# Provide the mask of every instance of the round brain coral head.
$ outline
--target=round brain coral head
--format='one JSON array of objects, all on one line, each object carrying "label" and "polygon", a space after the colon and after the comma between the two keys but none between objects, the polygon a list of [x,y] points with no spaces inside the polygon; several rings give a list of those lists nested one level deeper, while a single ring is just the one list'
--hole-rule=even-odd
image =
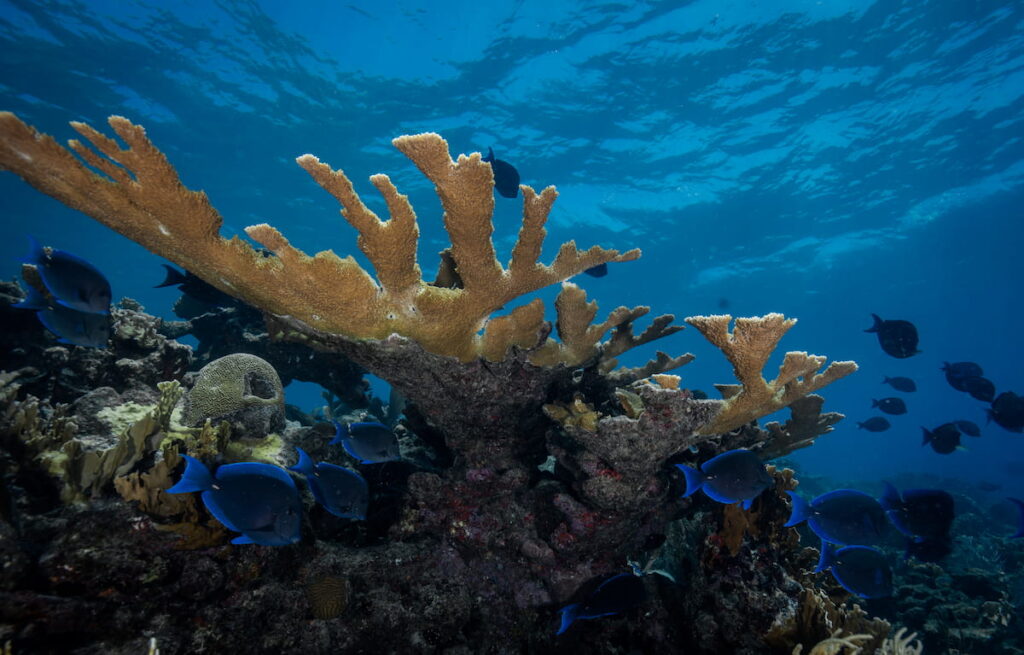
[{"label": "round brain coral head", "polygon": [[185,397],[184,416],[185,424],[196,427],[204,423],[206,419],[231,421],[234,433],[252,437],[264,437],[267,433],[284,429],[284,395],[281,381],[275,369],[266,361],[254,355],[240,353],[226,356],[210,362],[200,370],[195,384]]}]

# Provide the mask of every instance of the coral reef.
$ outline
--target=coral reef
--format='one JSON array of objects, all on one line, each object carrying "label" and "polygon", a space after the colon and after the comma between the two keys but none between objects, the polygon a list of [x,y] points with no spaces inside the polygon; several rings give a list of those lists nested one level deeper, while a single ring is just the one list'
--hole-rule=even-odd
[{"label": "coral reef", "polygon": [[209,363],[200,370],[191,389],[185,396],[183,420],[186,425],[197,426],[208,420],[226,421],[234,426],[237,433],[261,436],[284,428],[284,391],[276,370],[268,363],[255,355],[238,353],[222,357]]}]

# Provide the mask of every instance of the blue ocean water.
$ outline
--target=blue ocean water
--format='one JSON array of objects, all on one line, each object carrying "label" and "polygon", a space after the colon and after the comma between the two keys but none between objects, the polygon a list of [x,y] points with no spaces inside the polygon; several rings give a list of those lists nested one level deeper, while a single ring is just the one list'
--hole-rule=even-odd
[{"label": "blue ocean water", "polygon": [[[225,219],[225,235],[268,221],[306,252],[328,249],[358,256],[354,232],[337,214],[338,206],[292,160],[307,151],[346,171],[373,210],[384,210],[366,178],[385,171],[410,198],[420,217],[420,257],[428,278],[446,239],[434,190],[389,142],[400,134],[437,130],[457,153],[493,149],[537,189],[553,183],[561,194],[548,224],[547,260],[563,240],[645,251],[639,262],[612,266],[607,278],[577,280],[606,312],[619,304],[650,304],[653,313],[760,315],[774,310],[800,319],[782,347],[858,361],[861,371],[825,389],[826,408],[848,415],[835,431],[791,459],[807,472],[869,485],[904,474],[934,474],[963,482],[999,484],[996,494],[1024,497],[1024,437],[985,423],[985,405],[949,388],[939,369],[943,361],[976,360],[999,390],[1024,391],[1020,249],[1024,167],[1024,6],[1016,2],[736,1],[604,3],[546,2],[188,2],[170,3],[1,0],[0,5],[0,107],[61,140],[74,137],[71,119],[101,127],[112,113],[142,124],[191,188],[205,190]],[[96,262],[112,280],[115,298],[135,297],[152,313],[170,316],[175,292],[151,287],[163,280],[160,258],[4,173],[0,178],[0,274],[13,278],[28,235]],[[623,357],[623,364],[643,363],[657,349],[699,356],[680,372],[686,386],[711,390],[713,383],[733,381],[727,362],[690,329]],[[920,329],[922,354],[900,361],[883,353],[868,328],[872,313],[913,321]],[[854,424],[873,415],[869,399],[895,395],[880,380],[896,375],[913,377],[919,387],[889,431],[871,435]],[[968,450],[942,456],[921,445],[920,426],[932,427],[957,418],[981,423],[984,436],[964,442]],[[495,240],[506,258],[519,226],[520,202],[498,198]],[[315,394],[304,388],[289,398],[315,402]]]}]

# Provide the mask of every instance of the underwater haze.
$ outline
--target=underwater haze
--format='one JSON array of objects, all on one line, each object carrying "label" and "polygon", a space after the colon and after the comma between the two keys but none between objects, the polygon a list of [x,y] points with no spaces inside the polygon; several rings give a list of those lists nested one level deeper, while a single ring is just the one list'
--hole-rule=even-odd
[{"label": "underwater haze", "polygon": [[[432,184],[390,142],[398,135],[437,131],[457,153],[489,152],[516,167],[525,186],[558,188],[542,261],[551,261],[562,242],[644,252],[637,262],[610,263],[606,277],[575,276],[604,316],[617,305],[647,304],[659,314],[759,316],[775,311],[798,319],[764,371],[772,378],[785,350],[799,350],[857,362],[860,370],[822,390],[826,410],[845,414],[832,432],[784,459],[816,492],[847,486],[880,496],[884,481],[972,494],[980,505],[1024,497],[1024,435],[989,421],[990,402],[951,387],[942,370],[944,362],[977,362],[996,392],[1024,392],[1024,278],[1021,265],[1024,195],[1024,4],[1012,1],[702,0],[686,2],[441,1],[437,2],[217,1],[173,2],[0,0],[0,107],[62,143],[80,136],[68,124],[79,120],[107,132],[106,117],[119,114],[140,125],[192,189],[203,190],[224,218],[223,236],[244,235],[245,226],[269,222],[307,254],[329,249],[372,270],[336,203],[294,161],[306,152],[344,172],[373,211],[388,214],[368,177],[385,172],[417,210],[423,279],[433,279],[438,253],[449,244]],[[32,235],[42,243],[77,255],[103,271],[115,299],[134,298],[151,314],[171,319],[178,292],[160,285],[167,261],[9,174],[0,172],[0,278],[17,278]],[[679,370],[683,386],[718,397],[714,384],[735,381],[730,363],[693,328],[624,354],[619,363],[640,366],[658,351],[695,353],[697,360]],[[507,262],[521,223],[522,200],[495,196],[494,239],[501,260]],[[871,331],[874,315],[915,325],[919,352],[894,358]],[[962,435],[961,446],[944,455],[923,442],[922,430],[965,419],[980,426],[981,437]],[[318,386],[296,383],[287,389],[288,401],[310,412],[323,403]],[[871,404],[888,396],[904,399],[907,412],[889,416]],[[907,394],[882,383],[885,377],[911,377],[918,388]],[[552,321],[556,285],[518,300],[543,297]],[[857,425],[882,416],[891,426],[875,433]],[[1013,523],[1002,516],[990,520],[1009,535]]]}]

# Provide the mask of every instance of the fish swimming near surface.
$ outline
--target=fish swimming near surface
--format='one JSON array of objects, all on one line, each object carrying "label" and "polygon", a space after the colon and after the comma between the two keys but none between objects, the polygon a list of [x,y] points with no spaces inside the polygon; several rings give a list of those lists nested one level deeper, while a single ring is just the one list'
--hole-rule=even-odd
[{"label": "fish swimming near surface", "polygon": [[519,173],[515,167],[505,161],[494,158],[493,149],[489,147],[487,156],[482,158],[483,161],[490,163],[493,173],[495,188],[501,196],[508,198],[516,198],[518,193],[520,182],[520,177]]},{"label": "fish swimming near surface", "polygon": [[891,397],[878,400],[872,398],[872,408],[876,408],[885,413],[892,415],[901,415],[907,412],[906,403],[900,398]]},{"label": "fish swimming near surface", "polygon": [[111,315],[103,313],[93,313],[76,310],[62,305],[55,305],[51,308],[38,310],[37,317],[44,326],[48,330],[57,336],[60,343],[89,347],[104,348],[108,345],[111,332]]},{"label": "fish swimming near surface", "polygon": [[917,329],[911,322],[904,320],[883,320],[878,315],[872,314],[875,323],[864,332],[876,333],[880,344],[884,352],[896,358],[907,358],[921,352],[917,348],[919,340]]},{"label": "fish swimming near surface", "polygon": [[346,452],[364,464],[380,463],[399,460],[401,457],[397,438],[392,430],[385,425],[375,422],[358,422],[346,424],[333,421],[336,430],[334,438],[330,441],[328,445],[342,445]]},{"label": "fish swimming near surface", "polygon": [[204,304],[219,306],[229,305],[234,302],[234,298],[214,287],[190,272],[182,272],[169,265],[165,264],[163,266],[166,270],[166,275],[163,282],[153,287],[160,288],[175,286],[184,294]]},{"label": "fish swimming near surface", "polygon": [[972,362],[944,362],[941,369],[945,374],[947,382],[955,389],[959,391],[967,391],[963,385],[963,380],[968,377],[975,376],[979,377],[984,375],[982,367],[976,363]]},{"label": "fish swimming near surface", "polygon": [[[109,282],[97,268],[83,259],[70,253],[52,248],[43,248],[34,237],[29,237],[31,246],[30,254],[21,260],[35,267],[46,289],[53,297],[56,304],[74,310],[88,313],[105,314],[109,313],[112,294]],[[39,307],[29,307],[25,308],[42,309]]]},{"label": "fish swimming near surface", "polygon": [[935,452],[941,454],[950,454],[959,449],[965,450],[961,444],[961,432],[955,423],[945,423],[930,431],[922,426],[923,438],[922,445],[930,445]]},{"label": "fish swimming near surface", "polygon": [[1015,506],[1018,511],[1017,522],[1018,528],[1016,532],[1008,537],[1011,538],[1019,538],[1024,537],[1024,501],[1011,497],[1006,498]]},{"label": "fish swimming near surface", "polygon": [[328,512],[342,518],[365,520],[369,495],[367,483],[360,474],[345,468],[324,462],[315,463],[303,449],[297,448],[299,459],[298,463],[288,469],[304,475],[315,498]]},{"label": "fish swimming near surface", "polygon": [[974,422],[967,420],[958,420],[953,422],[962,433],[972,437],[981,437],[981,432],[979,426]]},{"label": "fish swimming near surface", "polygon": [[728,504],[743,502],[742,509],[749,509],[757,496],[774,484],[774,479],[767,471],[762,460],[750,450],[737,449],[722,453],[704,463],[698,469],[682,464],[675,465],[685,475],[687,487],[684,497],[689,497],[698,490],[703,490],[706,495],[717,502]]},{"label": "fish swimming near surface", "polygon": [[903,534],[917,540],[922,540],[948,536],[955,516],[955,505],[953,497],[947,491],[936,489],[907,489],[901,495],[894,486],[887,482],[880,502],[893,525]]},{"label": "fish swimming near surface", "polygon": [[888,430],[891,426],[888,420],[883,417],[873,417],[863,422],[858,422],[856,427],[872,432],[882,432]]},{"label": "fish swimming near surface", "polygon": [[598,278],[605,277],[608,272],[608,268],[607,263],[603,263],[584,270],[584,273],[593,277]]},{"label": "fish swimming near surface", "polygon": [[186,469],[181,479],[165,492],[174,494],[200,491],[204,504],[213,516],[229,529],[243,535],[232,539],[233,544],[256,544],[268,546],[278,546],[296,543],[300,540],[302,503],[295,483],[285,470],[273,465],[253,462],[230,464],[219,467],[213,476],[202,462],[184,454]]},{"label": "fish swimming near surface", "polygon": [[1017,433],[1024,433],[1024,398],[1011,391],[1000,393],[992,402],[988,414],[989,419],[1009,431]]},{"label": "fish swimming near surface", "polygon": [[993,402],[996,390],[994,384],[986,378],[979,376],[968,376],[962,380],[963,390],[976,399],[985,402]]},{"label": "fish swimming near surface", "polygon": [[907,377],[884,377],[883,384],[888,384],[897,391],[906,392],[916,392],[916,383],[911,379]]},{"label": "fish swimming near surface", "polygon": [[602,582],[581,602],[568,605],[561,609],[561,625],[556,635],[561,635],[577,620],[599,618],[625,612],[642,604],[648,598],[643,578],[631,573],[622,573],[609,577]]},{"label": "fish swimming near surface", "polygon": [[793,491],[786,492],[792,498],[792,508],[790,518],[784,527],[793,527],[805,521],[814,533],[824,541],[842,545],[869,545],[880,543],[888,531],[888,520],[885,510],[877,500],[869,495],[859,491],[848,489],[841,489],[826,493],[816,498],[809,503]]},{"label": "fish swimming near surface", "polygon": [[849,592],[866,599],[887,597],[892,595],[893,587],[891,570],[884,555],[874,548],[859,545],[855,545],[839,548],[832,544],[823,542],[819,562],[815,572],[830,570],[836,581]]}]

